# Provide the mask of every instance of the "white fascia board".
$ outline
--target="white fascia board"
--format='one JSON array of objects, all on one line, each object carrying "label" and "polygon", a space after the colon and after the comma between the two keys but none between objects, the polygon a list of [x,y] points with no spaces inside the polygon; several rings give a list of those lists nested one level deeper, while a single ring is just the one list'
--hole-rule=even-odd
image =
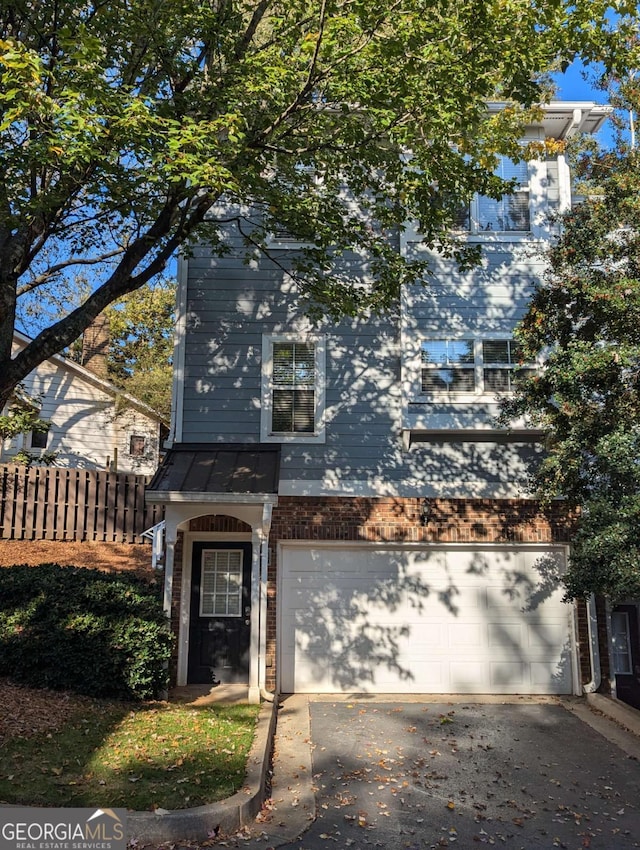
[{"label": "white fascia board", "polygon": [[146,503],[192,503],[213,504],[217,503],[238,504],[252,504],[277,503],[277,495],[271,494],[252,494],[206,493],[190,491],[147,491],[145,495]]}]

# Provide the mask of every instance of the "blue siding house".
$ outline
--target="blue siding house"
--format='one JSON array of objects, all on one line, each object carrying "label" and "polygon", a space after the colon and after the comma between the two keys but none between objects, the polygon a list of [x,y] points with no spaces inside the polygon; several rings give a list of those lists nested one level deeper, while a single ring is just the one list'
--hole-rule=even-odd
[{"label": "blue siding house", "polygon": [[[512,390],[520,360],[512,333],[544,268],[543,248],[554,233],[553,214],[571,205],[570,173],[563,153],[528,163],[500,162],[504,175],[517,181],[517,190],[500,200],[478,197],[461,214],[457,224],[464,239],[483,244],[482,264],[466,273],[426,248],[411,226],[397,237],[396,250],[429,260],[431,273],[422,284],[406,287],[397,308],[385,315],[311,323],[285,269],[287,260],[299,246],[280,233],[270,248],[278,263],[266,257],[245,264],[242,237],[229,225],[230,252],[220,257],[201,244],[180,262],[173,420],[167,454],[148,491],[148,499],[166,506],[165,600],[178,638],[174,672],[176,684],[246,683],[252,700],[264,692],[571,694],[593,686],[598,648],[586,608],[565,604],[560,584],[572,528],[560,505],[543,515],[527,492],[527,463],[541,448],[539,434],[518,421],[507,431],[496,423],[500,397]],[[592,103],[551,103],[539,123],[528,128],[526,140],[565,139],[575,132],[595,132],[609,111]],[[541,363],[526,363],[519,368],[537,370]]]}]

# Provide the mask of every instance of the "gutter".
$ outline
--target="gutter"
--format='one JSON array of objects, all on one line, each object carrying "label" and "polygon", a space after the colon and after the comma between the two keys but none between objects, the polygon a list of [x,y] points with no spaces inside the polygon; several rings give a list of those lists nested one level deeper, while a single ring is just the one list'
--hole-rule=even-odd
[{"label": "gutter", "polygon": [[589,639],[589,649],[590,663],[592,674],[591,680],[583,685],[583,693],[588,694],[595,693],[601,685],[601,675],[600,656],[598,638],[598,625],[595,595],[590,594],[587,604],[587,623]]}]

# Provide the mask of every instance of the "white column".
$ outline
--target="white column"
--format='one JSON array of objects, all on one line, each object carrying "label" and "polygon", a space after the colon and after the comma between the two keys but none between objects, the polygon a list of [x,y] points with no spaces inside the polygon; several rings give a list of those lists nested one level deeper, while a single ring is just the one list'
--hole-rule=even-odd
[{"label": "white column", "polygon": [[248,699],[250,703],[260,703],[260,685],[259,681],[260,655],[260,574],[261,533],[259,529],[254,529],[252,536],[251,590],[250,595],[250,646],[249,681]]}]

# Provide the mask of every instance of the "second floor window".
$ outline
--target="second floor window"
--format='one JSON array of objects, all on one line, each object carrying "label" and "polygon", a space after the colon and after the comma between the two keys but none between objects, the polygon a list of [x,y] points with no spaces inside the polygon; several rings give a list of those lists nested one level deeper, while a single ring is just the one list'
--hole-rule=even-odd
[{"label": "second floor window", "polygon": [[534,364],[524,364],[517,343],[512,339],[492,340],[452,339],[426,340],[421,343],[421,392],[425,395],[445,395],[449,396],[480,393],[497,394],[513,392],[517,379],[533,375],[536,370]]},{"label": "second floor window", "polygon": [[422,372],[422,393],[442,392],[447,393],[474,392],[476,387],[475,374],[474,341],[467,339],[458,340],[432,340],[423,342],[421,350]]},{"label": "second floor window", "polygon": [[268,441],[288,440],[313,441],[324,439],[323,420],[324,345],[321,338],[298,338],[288,335],[266,338],[263,353],[263,391],[262,438]]},{"label": "second floor window", "polygon": [[315,347],[314,343],[290,342],[274,342],[273,347],[273,391],[272,429],[273,433],[314,433],[316,371],[315,366]]},{"label": "second floor window", "polygon": [[461,208],[456,224],[457,229],[467,231],[473,234],[486,234],[494,232],[528,232],[531,228],[529,203],[530,199],[529,174],[527,162],[522,161],[516,162],[503,156],[495,173],[503,179],[516,182],[516,190],[512,193],[503,195],[500,199],[479,195],[474,197],[469,206]]}]

